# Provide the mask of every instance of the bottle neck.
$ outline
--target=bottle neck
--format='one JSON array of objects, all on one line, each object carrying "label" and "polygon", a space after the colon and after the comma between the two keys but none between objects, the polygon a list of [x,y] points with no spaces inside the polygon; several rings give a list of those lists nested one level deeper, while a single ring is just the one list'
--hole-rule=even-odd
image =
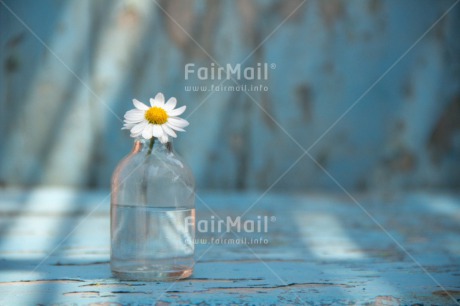
[{"label": "bottle neck", "polygon": [[143,138],[135,138],[132,153],[139,153],[143,152],[146,154],[150,154],[158,152],[166,153],[170,153],[174,152],[172,142],[170,141],[164,144],[162,143],[157,139],[151,138],[153,139],[148,140]]}]

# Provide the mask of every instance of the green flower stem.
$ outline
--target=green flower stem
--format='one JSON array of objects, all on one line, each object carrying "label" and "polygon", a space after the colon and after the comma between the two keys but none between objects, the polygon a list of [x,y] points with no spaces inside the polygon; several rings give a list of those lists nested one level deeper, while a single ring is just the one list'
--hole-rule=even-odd
[{"label": "green flower stem", "polygon": [[[148,164],[148,159],[145,159],[146,166],[144,172],[144,178],[142,182],[141,189],[142,187],[142,194],[141,196],[143,200],[143,204],[147,205],[147,183],[148,167],[147,162]],[[149,147],[147,154],[147,156],[151,155],[152,150],[154,145],[155,139],[155,137],[150,138]]]},{"label": "green flower stem", "polygon": [[153,137],[150,139],[149,148],[147,154],[148,155],[150,155],[152,151],[155,140],[155,137]]}]

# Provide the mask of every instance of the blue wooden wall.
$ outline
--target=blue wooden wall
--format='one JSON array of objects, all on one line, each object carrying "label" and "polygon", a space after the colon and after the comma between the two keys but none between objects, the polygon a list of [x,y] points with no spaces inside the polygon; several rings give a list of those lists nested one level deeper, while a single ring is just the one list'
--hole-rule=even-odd
[{"label": "blue wooden wall", "polygon": [[[108,187],[112,170],[133,143],[126,132],[122,132],[120,119],[130,107],[132,97],[145,101],[159,90],[189,107],[185,115],[191,124],[173,145],[190,163],[200,188],[233,189],[264,189],[275,183],[274,190],[337,189],[336,184],[307,156],[297,160],[305,148],[339,182],[351,190],[423,188],[430,187],[455,188],[460,185],[460,5],[449,10],[455,1],[414,0],[328,1],[157,1],[150,0],[108,1],[3,0],[0,7],[0,184],[4,186],[57,185],[81,187]],[[184,66],[190,62],[197,67],[209,67],[216,62],[220,65],[243,63],[242,67],[253,67],[262,62],[270,65],[267,80],[239,80],[240,85],[262,85],[269,90],[261,92],[186,91],[186,86],[208,86],[220,84],[218,80],[200,80],[196,75],[185,80]],[[236,86],[232,79],[221,85]]]}]

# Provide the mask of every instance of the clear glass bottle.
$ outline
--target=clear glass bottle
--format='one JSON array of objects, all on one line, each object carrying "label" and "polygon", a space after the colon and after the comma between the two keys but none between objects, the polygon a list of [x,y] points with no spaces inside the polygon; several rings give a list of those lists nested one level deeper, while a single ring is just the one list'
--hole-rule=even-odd
[{"label": "clear glass bottle", "polygon": [[111,212],[111,270],[115,277],[124,280],[152,281],[157,280],[174,280],[188,277],[192,274],[194,263],[195,211],[195,187],[194,178],[190,169],[184,161],[174,152],[171,141],[164,145],[157,140],[153,142],[143,139],[135,139],[132,152],[119,163],[113,174],[112,181]]}]

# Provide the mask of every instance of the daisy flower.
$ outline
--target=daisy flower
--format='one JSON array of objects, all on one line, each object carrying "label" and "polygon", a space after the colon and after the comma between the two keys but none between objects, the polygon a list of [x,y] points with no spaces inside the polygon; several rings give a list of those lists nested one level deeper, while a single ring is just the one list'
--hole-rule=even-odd
[{"label": "daisy flower", "polygon": [[131,136],[136,138],[141,136],[146,139],[150,139],[154,137],[160,140],[161,143],[167,143],[170,136],[175,138],[177,135],[175,131],[185,131],[183,128],[189,125],[188,121],[178,117],[185,111],[186,106],[175,108],[177,102],[176,98],[172,97],[165,104],[165,99],[163,93],[158,93],[154,99],[150,98],[150,107],[135,99],[133,101],[135,108],[126,112],[125,116],[123,129],[129,129],[131,133]]}]

